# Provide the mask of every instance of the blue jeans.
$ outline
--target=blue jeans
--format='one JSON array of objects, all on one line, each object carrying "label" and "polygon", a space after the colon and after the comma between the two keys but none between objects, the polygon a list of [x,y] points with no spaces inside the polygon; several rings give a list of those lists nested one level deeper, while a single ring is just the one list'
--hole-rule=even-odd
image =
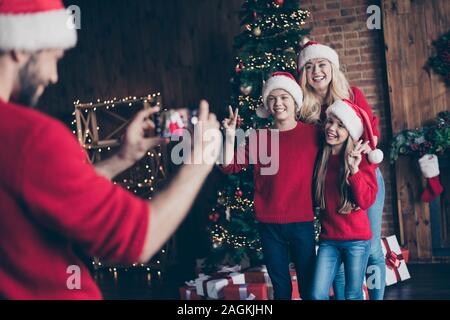
[{"label": "blue jeans", "polygon": [[[376,172],[378,187],[378,191],[375,202],[368,211],[368,215],[372,234],[371,246],[366,273],[366,279],[370,300],[383,300],[385,288],[386,270],[385,261],[380,240],[381,234],[382,217],[385,197],[385,189],[384,180],[380,170],[377,168]],[[345,300],[345,281],[344,268],[342,265],[336,275],[333,286],[336,301],[337,300]]]},{"label": "blue jeans", "polygon": [[277,224],[258,223],[265,263],[273,285],[275,300],[292,300],[292,286],[289,265],[291,258],[295,265],[299,290],[302,299],[306,300],[310,300],[311,296],[311,282],[314,271],[315,255],[315,248],[314,227],[313,222],[303,222],[299,223]]},{"label": "blue jeans", "polygon": [[313,280],[312,298],[315,300],[328,300],[333,280],[342,263],[345,270],[346,283],[344,296],[346,300],[363,300],[363,293],[362,289],[370,248],[371,240],[363,241],[341,241],[323,240],[320,244],[316,264],[316,268]]}]

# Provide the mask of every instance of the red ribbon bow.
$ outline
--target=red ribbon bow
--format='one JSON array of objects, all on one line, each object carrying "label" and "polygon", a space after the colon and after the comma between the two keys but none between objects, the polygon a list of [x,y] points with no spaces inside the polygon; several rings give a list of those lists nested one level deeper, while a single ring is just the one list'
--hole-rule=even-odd
[{"label": "red ribbon bow", "polygon": [[386,254],[386,265],[391,269],[398,269],[401,263],[401,258],[395,252],[391,251]]},{"label": "red ribbon bow", "polygon": [[386,249],[386,254],[385,258],[386,264],[388,268],[394,271],[397,281],[401,280],[400,274],[398,270],[401,264],[401,260],[405,260],[402,254],[396,254],[396,253],[392,251],[386,238],[382,238],[383,242]]}]

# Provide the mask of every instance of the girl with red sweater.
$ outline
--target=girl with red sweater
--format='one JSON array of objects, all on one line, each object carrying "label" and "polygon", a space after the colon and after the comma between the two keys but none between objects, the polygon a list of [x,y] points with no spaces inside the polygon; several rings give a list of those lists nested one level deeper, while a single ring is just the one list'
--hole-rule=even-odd
[{"label": "girl with red sweater", "polygon": [[[345,300],[363,300],[362,288],[369,254],[372,235],[367,210],[374,202],[378,190],[375,171],[376,166],[368,161],[380,156],[381,150],[373,150],[366,156],[366,146],[370,145],[374,149],[374,140],[370,120],[366,112],[348,100],[338,100],[326,110],[327,119],[325,123],[325,145],[317,164],[315,174],[315,199],[321,210],[320,217],[322,228],[313,284],[312,295],[313,299],[322,300],[328,299],[330,288],[342,262],[345,269]],[[361,137],[367,142],[362,144]]]},{"label": "girl with red sweater", "polygon": [[[235,154],[234,150],[238,109],[234,114],[230,107],[230,118],[224,120],[223,125],[226,130],[227,140],[225,147],[225,166],[221,169],[228,174],[233,174],[253,164],[254,183],[255,187],[254,204],[265,262],[274,288],[274,298],[278,300],[290,300],[292,296],[292,283],[289,269],[290,257],[295,264],[300,293],[303,299],[310,299],[311,283],[314,271],[315,250],[312,197],[312,181],[315,161],[318,151],[318,138],[320,130],[314,125],[297,122],[297,116],[302,106],[303,92],[291,74],[279,72],[268,79],[263,90],[263,106],[257,109],[257,115],[264,118],[272,115],[274,122],[274,129],[258,129],[250,135],[245,145],[239,146]],[[271,155],[272,163],[268,164],[260,155],[263,149]],[[270,166],[277,170],[267,170]]]}]

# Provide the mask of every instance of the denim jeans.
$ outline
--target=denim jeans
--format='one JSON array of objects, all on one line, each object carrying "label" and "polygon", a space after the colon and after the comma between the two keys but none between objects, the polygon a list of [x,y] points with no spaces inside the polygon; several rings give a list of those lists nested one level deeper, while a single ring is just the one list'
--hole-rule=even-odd
[{"label": "denim jeans", "polygon": [[[375,202],[368,211],[368,216],[373,237],[371,241],[371,246],[366,273],[366,278],[369,295],[370,300],[383,300],[385,288],[386,270],[385,261],[380,240],[381,236],[382,215],[383,211],[385,196],[385,189],[384,180],[380,170],[377,168],[376,172],[378,187],[378,191]],[[333,286],[336,301],[337,300],[345,300],[345,281],[344,268],[342,265],[336,275]]]},{"label": "denim jeans", "polygon": [[346,300],[363,300],[363,293],[362,289],[370,248],[371,241],[341,241],[323,240],[320,244],[318,254],[316,261],[316,268],[313,280],[312,298],[315,300],[328,300],[331,287],[336,274],[343,263],[345,271],[345,291],[344,295]]},{"label": "denim jeans", "polygon": [[310,300],[311,296],[311,282],[314,271],[315,253],[315,248],[314,227],[313,222],[302,222],[298,223],[276,224],[258,223],[265,263],[273,285],[275,300],[292,300],[292,286],[289,265],[291,258],[295,265],[299,290],[302,299],[306,300]]}]

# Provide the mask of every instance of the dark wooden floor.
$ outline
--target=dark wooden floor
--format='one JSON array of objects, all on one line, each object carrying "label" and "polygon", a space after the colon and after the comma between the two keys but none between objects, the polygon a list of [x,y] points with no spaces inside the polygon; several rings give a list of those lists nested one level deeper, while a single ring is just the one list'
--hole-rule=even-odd
[{"label": "dark wooden floor", "polygon": [[[123,270],[117,273],[115,278],[114,273],[107,271],[98,271],[96,274],[97,281],[104,295],[105,299],[137,299],[174,300],[178,299],[178,288],[186,278],[182,278],[182,273],[175,271],[171,272],[166,276],[163,274],[160,281],[158,274],[149,274],[143,270],[140,271],[136,270],[126,272]],[[411,279],[401,283],[386,288],[385,300],[450,300],[450,264],[409,264],[409,270],[411,275]]]}]

